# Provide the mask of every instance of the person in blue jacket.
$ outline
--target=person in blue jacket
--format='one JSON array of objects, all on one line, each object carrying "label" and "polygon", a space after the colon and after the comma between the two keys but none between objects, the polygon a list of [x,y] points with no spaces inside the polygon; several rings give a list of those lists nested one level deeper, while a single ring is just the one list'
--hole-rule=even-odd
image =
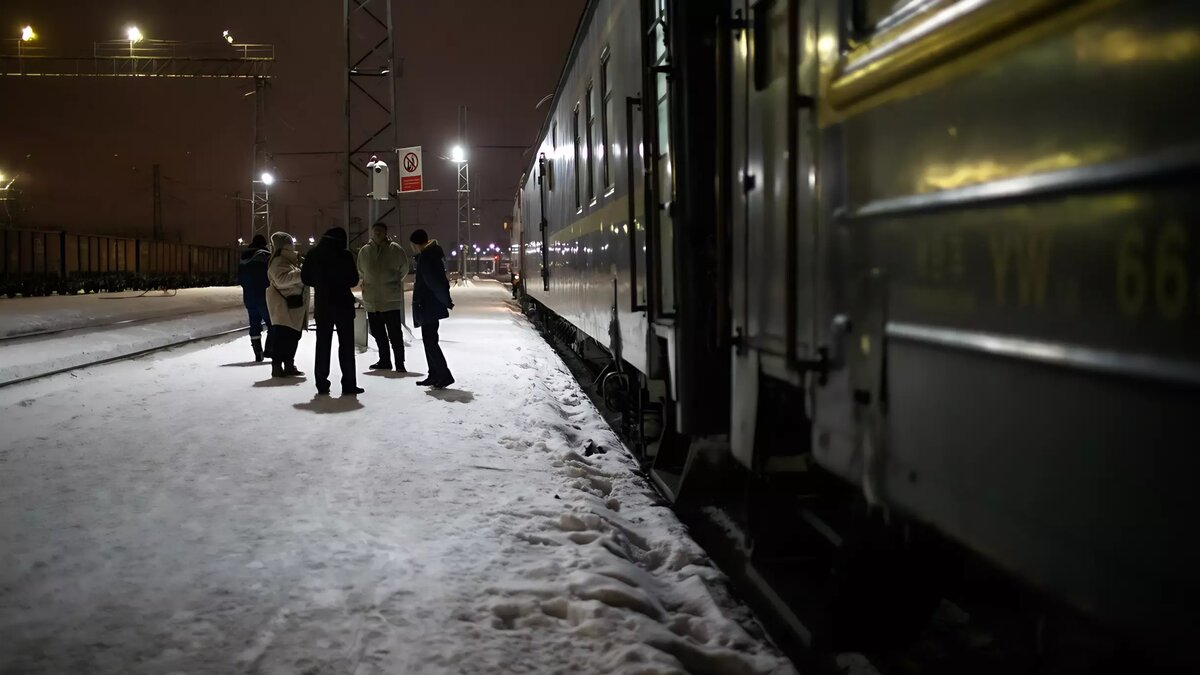
[{"label": "person in blue jacket", "polygon": [[[248,312],[249,332],[256,362],[262,362],[271,355],[271,323],[266,298],[266,292],[269,286],[267,272],[270,256],[265,237],[260,234],[254,236],[249,247],[240,255],[238,280],[243,292],[243,302]],[[265,350],[261,338],[264,323],[269,331]]]},{"label": "person in blue jacket", "polygon": [[428,367],[428,375],[424,380],[418,381],[417,385],[443,388],[455,382],[439,344],[438,330],[440,321],[449,317],[449,310],[454,307],[449,290],[449,284],[444,265],[445,253],[435,240],[431,240],[423,229],[417,229],[409,237],[417,254],[415,267],[416,273],[413,294],[413,315],[414,325],[420,328]]}]

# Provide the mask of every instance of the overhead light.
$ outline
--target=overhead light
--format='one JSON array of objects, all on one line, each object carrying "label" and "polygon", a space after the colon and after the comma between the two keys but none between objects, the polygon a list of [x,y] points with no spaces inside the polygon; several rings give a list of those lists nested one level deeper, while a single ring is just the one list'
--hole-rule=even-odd
[{"label": "overhead light", "polygon": [[229,30],[225,30],[221,33],[223,38],[228,44],[233,45],[234,39]]},{"label": "overhead light", "polygon": [[134,43],[142,41],[144,39],[143,35],[137,26],[131,26],[126,29],[126,35],[129,42]]},{"label": "overhead light", "polygon": [[21,41],[25,42],[29,42],[37,39],[37,35],[33,29],[31,25],[27,25],[22,29],[21,36]]},{"label": "overhead light", "polygon": [[271,173],[267,172],[263,172],[260,178],[262,183],[270,187],[275,182],[275,178]]},{"label": "overhead light", "polygon": [[451,160],[458,163],[462,163],[466,161],[465,152],[461,146],[457,145],[452,148],[451,155]]}]

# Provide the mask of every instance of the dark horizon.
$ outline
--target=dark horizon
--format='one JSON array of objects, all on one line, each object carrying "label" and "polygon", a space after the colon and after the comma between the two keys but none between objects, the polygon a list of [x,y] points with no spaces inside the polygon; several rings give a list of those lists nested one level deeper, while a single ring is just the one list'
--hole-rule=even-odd
[{"label": "dark horizon", "polygon": [[[164,237],[168,240],[213,245],[227,245],[250,231],[249,199],[253,159],[253,80],[174,80],[111,78],[1,77],[0,87],[0,173],[20,175],[22,227],[149,238],[153,232],[153,165],[160,164]],[[67,0],[10,0],[0,14],[6,54],[24,25],[33,24],[39,36],[34,45],[47,55],[91,54],[92,43],[120,39],[127,25],[136,24],[147,39],[219,43],[222,30],[230,30],[238,42],[274,44],[277,56],[267,103],[267,144],[280,180],[272,190],[272,227],[305,238],[342,223],[342,159],[336,153],[343,150],[342,6],[313,0],[250,6],[228,0],[163,4],[142,0],[81,4]],[[585,0],[523,0],[519,3],[452,0],[436,3],[395,3],[399,144],[425,147],[427,194],[404,197],[401,226],[426,228],[434,236],[453,241],[455,220],[455,166],[440,159],[458,139],[458,106],[467,105],[470,146],[523,146],[533,143],[546,111],[534,105],[553,90]],[[477,241],[501,243],[519,179],[532,159],[518,149],[479,149],[471,159],[473,201],[479,207]]]}]

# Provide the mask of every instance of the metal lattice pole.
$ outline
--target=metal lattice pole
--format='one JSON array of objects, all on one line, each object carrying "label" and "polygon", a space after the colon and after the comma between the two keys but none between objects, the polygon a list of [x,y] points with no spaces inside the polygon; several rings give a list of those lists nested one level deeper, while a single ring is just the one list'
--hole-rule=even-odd
[{"label": "metal lattice pole", "polygon": [[254,159],[251,190],[252,226],[252,237],[260,234],[269,239],[271,226],[270,219],[269,185],[263,179],[264,174],[268,173],[266,141],[266,93],[269,84],[267,79],[259,77],[255,79],[255,130]]},{"label": "metal lattice pole", "polygon": [[[343,224],[349,231],[351,243],[361,245],[373,222],[387,222],[393,231],[399,232],[399,213],[395,188],[389,190],[393,201],[376,217],[366,203],[370,176],[365,166],[372,154],[382,159],[393,157],[398,145],[398,134],[395,78],[399,75],[394,66],[394,23],[390,0],[343,0],[346,79],[344,83],[346,140]],[[398,163],[393,159],[386,159],[393,167]]]}]

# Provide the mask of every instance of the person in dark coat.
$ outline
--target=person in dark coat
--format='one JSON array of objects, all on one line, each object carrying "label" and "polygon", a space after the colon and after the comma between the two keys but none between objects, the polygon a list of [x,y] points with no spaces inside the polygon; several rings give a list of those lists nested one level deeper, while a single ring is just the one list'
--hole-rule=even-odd
[{"label": "person in dark coat", "polygon": [[355,395],[365,391],[357,386],[354,347],[354,335],[355,301],[351,289],[358,284],[359,278],[353,254],[347,249],[348,237],[345,228],[333,228],[326,232],[318,244],[309,253],[302,266],[301,278],[304,284],[314,288],[314,317],[316,325],[316,383],[319,394],[329,394],[330,355],[334,330],[338,336],[338,355],[343,395]]},{"label": "person in dark coat", "polygon": [[[267,271],[270,255],[265,237],[260,234],[254,236],[249,247],[241,253],[239,264],[238,281],[243,291],[243,301],[248,313],[249,330],[255,361],[260,362],[270,357],[271,339],[271,323],[266,298],[266,291],[269,286]],[[261,339],[263,324],[267,327],[268,333],[266,350]]]},{"label": "person in dark coat", "polygon": [[413,315],[414,325],[420,328],[428,367],[427,378],[416,383],[421,386],[443,388],[455,382],[440,347],[438,334],[440,320],[449,318],[449,310],[454,307],[449,290],[449,284],[444,265],[444,252],[435,240],[431,240],[423,229],[417,229],[409,236],[417,256],[415,265],[416,275],[413,293]]}]

